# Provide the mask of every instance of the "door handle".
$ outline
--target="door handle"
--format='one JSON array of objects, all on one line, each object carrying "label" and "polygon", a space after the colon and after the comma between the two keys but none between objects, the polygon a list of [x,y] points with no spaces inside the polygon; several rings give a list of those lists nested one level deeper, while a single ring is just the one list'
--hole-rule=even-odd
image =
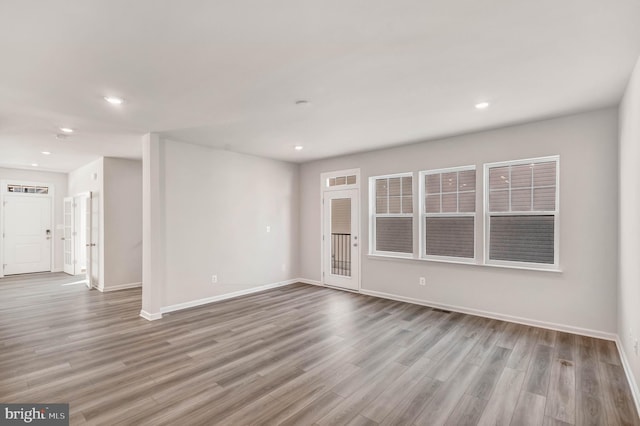
[{"label": "door handle", "polygon": [[359,245],[356,243],[354,243],[353,246],[356,247]]},{"label": "door handle", "polygon": [[90,244],[86,244],[86,247],[94,247],[97,245],[94,243]]}]

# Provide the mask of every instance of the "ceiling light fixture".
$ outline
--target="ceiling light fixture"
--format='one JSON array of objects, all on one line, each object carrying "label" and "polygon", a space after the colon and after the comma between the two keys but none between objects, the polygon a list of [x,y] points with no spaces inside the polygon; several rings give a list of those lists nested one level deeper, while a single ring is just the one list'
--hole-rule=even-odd
[{"label": "ceiling light fixture", "polygon": [[39,166],[38,163],[32,163],[31,166],[34,167],[38,167]]},{"label": "ceiling light fixture", "polygon": [[66,127],[61,127],[60,130],[61,131],[65,133],[73,133],[74,131],[74,129]]},{"label": "ceiling light fixture", "polygon": [[294,145],[294,149],[297,151],[301,151],[303,148],[304,147],[300,145],[296,145],[295,147]]},{"label": "ceiling light fixture", "polygon": [[48,151],[42,151],[41,153],[44,155],[49,155],[52,153]]},{"label": "ceiling light fixture", "polygon": [[120,105],[124,103],[124,99],[117,97],[110,96],[106,96],[105,95],[104,100],[111,104],[116,105]]},{"label": "ceiling light fixture", "polygon": [[489,102],[482,102],[475,104],[475,108],[478,109],[485,109],[489,107],[490,106]]}]

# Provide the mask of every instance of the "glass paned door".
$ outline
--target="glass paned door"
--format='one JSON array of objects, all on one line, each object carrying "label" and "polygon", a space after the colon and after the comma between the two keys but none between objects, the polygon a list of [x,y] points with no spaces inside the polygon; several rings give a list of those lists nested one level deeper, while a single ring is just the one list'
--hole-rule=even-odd
[{"label": "glass paned door", "polygon": [[325,284],[352,290],[359,290],[359,282],[358,269],[360,242],[358,232],[359,226],[358,189],[351,190],[329,191],[324,192],[324,205],[323,248],[324,256],[323,275]]}]

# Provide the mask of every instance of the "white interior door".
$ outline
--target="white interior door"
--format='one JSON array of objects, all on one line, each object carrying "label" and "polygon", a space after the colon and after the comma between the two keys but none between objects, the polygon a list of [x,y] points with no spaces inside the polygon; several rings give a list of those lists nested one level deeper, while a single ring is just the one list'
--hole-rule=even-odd
[{"label": "white interior door", "polygon": [[51,249],[52,237],[51,198],[45,196],[29,195],[5,194],[4,199],[4,216],[3,263],[5,275],[51,271]]},{"label": "white interior door", "polygon": [[84,194],[74,196],[74,211],[73,230],[75,275],[82,275],[87,273],[87,253],[88,249],[87,230],[88,208],[91,208],[88,204],[89,195],[85,194]]},{"label": "white interior door", "polygon": [[[97,270],[93,265],[94,254],[94,250],[96,250],[96,245],[93,239],[92,233],[94,229],[93,216],[94,209],[92,199],[92,194],[88,193],[84,200],[83,208],[84,218],[85,254],[86,280],[86,284],[88,288],[92,288],[94,280],[93,277],[94,269]],[[95,256],[96,260],[97,256]]]},{"label": "white interior door", "polygon": [[62,238],[63,242],[64,273],[75,275],[76,273],[75,268],[76,264],[75,255],[75,234],[74,230],[75,212],[74,197],[64,197],[63,217],[64,229]]},{"label": "white interior door", "polygon": [[357,188],[348,190],[328,191],[324,192],[323,209],[323,280],[325,284],[351,290],[359,290],[359,255],[360,251],[359,224],[359,201]]}]

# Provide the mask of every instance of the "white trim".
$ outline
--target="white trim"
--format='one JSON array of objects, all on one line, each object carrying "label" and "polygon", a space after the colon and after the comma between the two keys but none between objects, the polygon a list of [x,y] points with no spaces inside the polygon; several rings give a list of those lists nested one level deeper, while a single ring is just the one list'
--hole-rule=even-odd
[{"label": "white trim", "polygon": [[560,324],[519,317],[470,308],[462,307],[424,300],[417,299],[376,291],[361,289],[360,293],[366,295],[431,307],[453,311],[467,314],[500,320],[515,323],[569,333],[613,341],[615,341],[617,336],[615,333],[611,333]]},{"label": "white trim", "polygon": [[143,310],[141,310],[139,316],[149,321],[151,321],[158,320],[162,318],[162,313],[149,313]]},{"label": "white trim", "polygon": [[615,341],[622,363],[623,368],[633,397],[637,412],[640,413],[640,391],[637,383],[634,376],[629,362],[627,357],[622,343],[619,336],[617,334]]},{"label": "white trim", "polygon": [[323,282],[309,279],[302,278],[298,278],[297,281],[298,282],[302,283],[307,284],[324,287],[327,287]]},{"label": "white trim", "polygon": [[142,282],[135,282],[133,283],[128,283],[106,287],[101,284],[94,288],[96,288],[101,292],[107,292],[123,290],[127,289],[138,288],[142,287]]},{"label": "white trim", "polygon": [[547,162],[559,160],[559,155],[550,155],[552,156],[536,157],[524,159],[512,160],[508,160],[497,162],[485,163],[485,166],[498,167],[512,165],[521,165],[525,164]]},{"label": "white trim", "polygon": [[395,252],[379,251],[375,251],[367,254],[368,256],[385,258],[396,259],[403,259],[416,260],[415,256],[411,253]]},{"label": "white trim", "polygon": [[268,284],[234,292],[181,303],[163,307],[160,310],[162,314],[191,308],[211,303],[234,298],[246,295],[293,284],[300,281],[296,278],[289,280]]},{"label": "white trim", "polygon": [[[420,260],[431,261],[445,263],[468,264],[477,264],[477,261],[475,257],[469,258],[461,257],[447,256],[425,255],[416,260]],[[475,252],[475,240],[474,242],[474,254]],[[475,228],[474,233],[475,235]]]},{"label": "white trim", "polygon": [[395,260],[408,261],[431,262],[447,264],[469,265],[471,266],[497,268],[505,269],[524,270],[542,272],[562,273],[563,269],[555,269],[523,266],[519,263],[512,262],[504,265],[492,264],[486,264],[477,259],[470,259],[470,261],[458,260],[463,258],[450,258],[456,260],[441,259],[433,257],[427,258],[418,258],[393,255],[369,254],[366,256],[371,259],[378,260],[392,261]]},{"label": "white trim", "polygon": [[485,264],[485,266],[503,268],[523,269],[528,270],[537,270],[551,272],[561,272],[559,265],[555,265],[540,263],[523,262],[513,261],[495,260],[491,260]]},{"label": "white trim", "polygon": [[441,174],[443,173],[456,172],[472,170],[476,170],[476,164],[461,166],[449,167],[437,169],[432,169],[418,172],[423,175]]}]

